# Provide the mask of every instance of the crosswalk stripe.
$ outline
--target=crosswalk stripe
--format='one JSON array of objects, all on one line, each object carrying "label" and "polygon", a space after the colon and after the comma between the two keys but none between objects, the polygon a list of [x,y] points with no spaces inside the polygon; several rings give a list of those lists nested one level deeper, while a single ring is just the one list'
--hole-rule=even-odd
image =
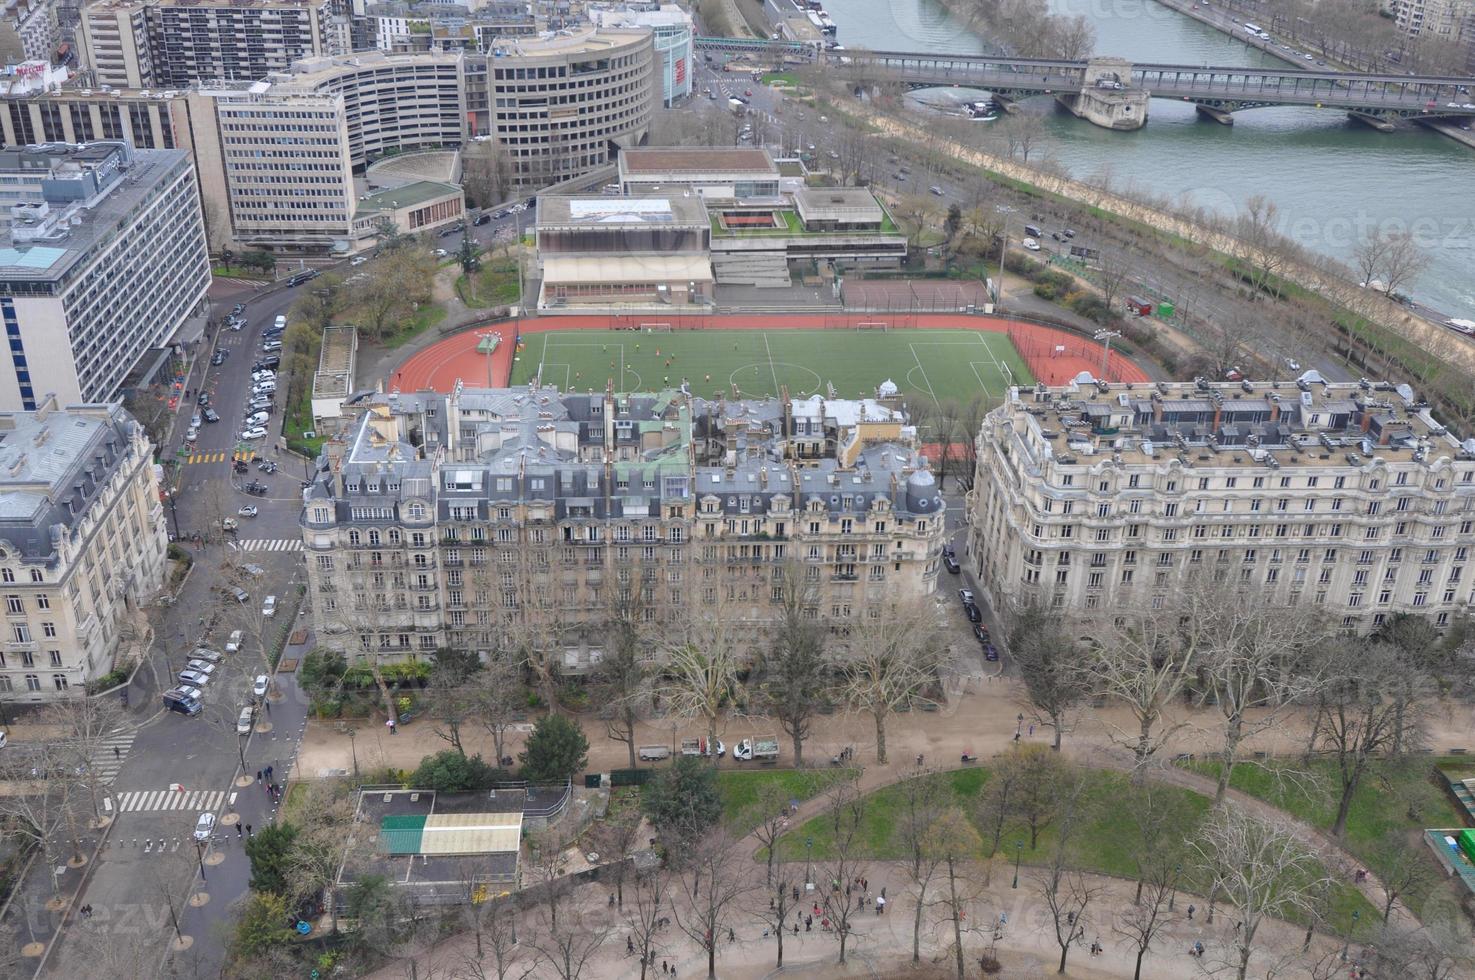
[{"label": "crosswalk stripe", "polygon": [[[89,762],[92,771],[103,785],[109,784],[115,779],[125,760],[137,735],[137,731],[116,732],[102,739]],[[114,755],[114,748],[118,748],[118,754]]]},{"label": "crosswalk stripe", "polygon": [[183,810],[215,811],[226,797],[224,791],[202,791],[146,790],[121,793],[116,796],[119,812],[137,812]]},{"label": "crosswalk stripe", "polygon": [[203,464],[223,462],[226,458],[227,454],[223,452],[196,453],[189,456],[186,460],[187,464]]},{"label": "crosswalk stripe", "polygon": [[303,550],[303,542],[299,539],[249,539],[240,542],[239,547],[246,551],[261,551],[276,552],[299,551]]}]

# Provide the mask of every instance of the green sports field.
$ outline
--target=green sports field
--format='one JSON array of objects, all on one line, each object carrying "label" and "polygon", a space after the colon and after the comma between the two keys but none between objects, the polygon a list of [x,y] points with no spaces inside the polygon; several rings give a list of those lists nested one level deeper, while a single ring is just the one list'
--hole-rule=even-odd
[{"label": "green sports field", "polygon": [[961,330],[808,330],[556,331],[526,335],[511,372],[512,384],[527,384],[541,373],[542,382],[566,390],[602,389],[611,378],[617,391],[657,390],[689,381],[694,394],[709,397],[735,386],[744,397],[775,396],[784,385],[792,398],[828,392],[831,384],[837,397],[873,396],[881,382],[891,379],[904,394],[922,396],[938,402],[971,400],[976,394],[998,401],[1007,385],[1033,383],[1032,376],[1005,334]]}]

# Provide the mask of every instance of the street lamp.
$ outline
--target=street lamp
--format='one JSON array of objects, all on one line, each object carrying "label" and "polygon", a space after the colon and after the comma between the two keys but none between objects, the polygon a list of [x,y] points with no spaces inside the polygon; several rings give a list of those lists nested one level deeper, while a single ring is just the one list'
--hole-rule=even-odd
[{"label": "street lamp", "polygon": [[1104,342],[1102,361],[1101,380],[1107,380],[1107,374],[1111,340],[1122,336],[1121,332],[1102,329],[1097,331],[1092,335],[1095,340]]},{"label": "street lamp", "polygon": [[1018,889],[1020,861],[1022,856],[1022,840],[1015,841],[1016,853],[1016,864],[1011,889]]},{"label": "street lamp", "polygon": [[1019,713],[1017,716],[1016,739],[1021,734],[1022,730],[1022,725],[1024,718],[1023,714]]},{"label": "street lamp", "polygon": [[811,859],[813,840],[812,836],[808,836],[805,841],[806,853],[806,886],[810,885],[812,881],[811,866]]},{"label": "street lamp", "polygon": [[1344,944],[1341,951],[1340,958],[1341,962],[1347,962],[1351,935],[1355,928],[1360,916],[1360,910],[1354,909],[1352,913],[1352,922],[1344,938]]},{"label": "street lamp", "polygon": [[350,740],[351,750],[353,761],[355,779],[359,779],[359,770],[356,755],[356,748],[355,743],[356,729],[350,726],[346,732]]},{"label": "street lamp", "polygon": [[1174,904],[1176,896],[1176,885],[1178,878],[1181,873],[1181,864],[1175,864],[1174,876],[1168,909],[1171,912],[1174,908]]},{"label": "street lamp", "polygon": [[205,867],[203,863],[203,853],[204,841],[197,839],[194,841],[197,851],[197,859],[202,881],[207,881]]}]

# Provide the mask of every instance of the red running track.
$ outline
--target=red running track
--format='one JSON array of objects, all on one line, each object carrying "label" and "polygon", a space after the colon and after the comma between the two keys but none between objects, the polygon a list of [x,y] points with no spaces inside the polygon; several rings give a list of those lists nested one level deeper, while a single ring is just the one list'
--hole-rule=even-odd
[{"label": "red running track", "polygon": [[[1005,318],[959,314],[911,314],[849,313],[845,314],[754,314],[669,316],[659,320],[676,330],[697,329],[731,330],[854,329],[858,323],[886,322],[891,329],[958,329],[1026,335],[1043,352],[1063,347],[1071,353],[1041,357],[1021,351],[1035,376],[1049,385],[1064,385],[1083,371],[1095,375],[1100,369],[1100,345],[1067,331]],[[468,328],[412,355],[386,378],[387,387],[405,391],[429,389],[448,394],[459,380],[471,387],[506,387],[509,382],[516,339],[533,333],[585,329],[640,329],[640,324],[654,322],[650,315],[574,315],[511,320]],[[1114,350],[1110,357],[1111,380],[1142,383],[1150,380],[1146,372]],[[490,357],[475,351],[487,331],[501,332],[502,342]]]}]

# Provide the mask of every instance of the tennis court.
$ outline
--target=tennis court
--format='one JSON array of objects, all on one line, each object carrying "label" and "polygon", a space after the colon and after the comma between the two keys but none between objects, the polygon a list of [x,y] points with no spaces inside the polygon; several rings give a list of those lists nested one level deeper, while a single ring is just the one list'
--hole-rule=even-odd
[{"label": "tennis court", "polygon": [[709,397],[719,393],[749,397],[775,396],[785,386],[792,398],[818,393],[848,398],[874,396],[880,383],[890,379],[907,395],[924,397],[939,402],[969,400],[978,395],[997,401],[1009,385],[1033,383],[1033,377],[1006,334],[975,330],[915,329],[786,330],[718,329],[665,331],[659,328],[632,330],[555,330],[524,335],[512,365],[511,383],[524,384],[537,378],[562,390],[602,390],[611,379],[616,391],[658,390],[688,382],[693,393]]}]

